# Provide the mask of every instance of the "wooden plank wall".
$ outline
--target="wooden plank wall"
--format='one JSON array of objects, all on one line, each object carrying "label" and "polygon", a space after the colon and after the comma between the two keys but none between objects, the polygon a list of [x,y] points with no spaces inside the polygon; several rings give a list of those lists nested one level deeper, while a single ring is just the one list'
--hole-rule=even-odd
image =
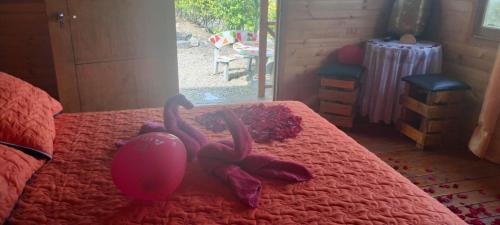
[{"label": "wooden plank wall", "polygon": [[280,100],[299,100],[316,109],[318,102],[319,79],[314,75],[314,71],[332,52],[346,44],[359,43],[366,40],[383,35],[392,0],[283,0],[281,6],[280,43],[279,47],[278,80],[276,98]]},{"label": "wooden plank wall", "polygon": [[[473,88],[466,100],[468,105],[466,113],[464,130],[462,138],[463,143],[467,143],[476,125],[486,89],[495,59],[498,45],[498,42],[481,39],[474,37],[473,32],[475,19],[477,0],[441,0],[436,1],[433,14],[427,34],[428,39],[442,43],[444,55],[443,62],[443,71],[448,75],[468,83]],[[497,139],[500,139],[500,123],[498,129]]]},{"label": "wooden plank wall", "polygon": [[43,0],[0,0],[0,70],[16,76],[31,83],[47,91],[48,93],[57,98],[57,87],[54,68],[52,61],[52,55],[47,22],[47,17],[45,11],[45,5]]}]

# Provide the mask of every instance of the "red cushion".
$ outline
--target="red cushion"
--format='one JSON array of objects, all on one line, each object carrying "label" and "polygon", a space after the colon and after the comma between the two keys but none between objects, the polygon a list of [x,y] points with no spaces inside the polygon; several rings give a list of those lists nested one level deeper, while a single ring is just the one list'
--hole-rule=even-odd
[{"label": "red cushion", "polygon": [[43,165],[44,160],[38,160],[15,149],[10,148],[0,144],[0,224],[4,224],[5,220],[10,214],[22,193],[26,183],[31,177],[33,173]]},{"label": "red cushion", "polygon": [[351,65],[362,65],[363,63],[364,56],[364,52],[363,48],[362,48],[357,45],[351,44],[353,45],[347,45],[343,47],[337,51],[337,60],[339,63]]},{"label": "red cushion", "polygon": [[47,93],[19,79],[4,73],[0,73],[0,143],[6,144],[23,149],[31,153],[51,158],[53,151],[53,141],[55,137],[54,112],[61,109],[56,109],[54,105],[57,105]]}]

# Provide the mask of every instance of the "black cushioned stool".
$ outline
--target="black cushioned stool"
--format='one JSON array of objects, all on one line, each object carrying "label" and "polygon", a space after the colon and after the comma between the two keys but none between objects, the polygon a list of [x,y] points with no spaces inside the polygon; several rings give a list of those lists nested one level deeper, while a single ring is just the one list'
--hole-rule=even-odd
[{"label": "black cushioned stool", "polygon": [[362,66],[348,65],[336,63],[332,63],[327,65],[322,66],[316,73],[321,77],[321,87],[319,91],[320,107],[320,114],[325,118],[337,126],[350,128],[353,126],[355,115],[355,106],[357,101],[359,89],[359,81],[364,69]]},{"label": "black cushioned stool", "polygon": [[417,148],[422,149],[427,146],[443,144],[445,137],[452,133],[459,122],[459,118],[462,113],[465,94],[470,87],[463,82],[440,75],[416,75],[403,78],[407,85],[405,85],[405,91],[400,100],[402,106],[402,110],[399,125],[399,131],[416,142]]}]

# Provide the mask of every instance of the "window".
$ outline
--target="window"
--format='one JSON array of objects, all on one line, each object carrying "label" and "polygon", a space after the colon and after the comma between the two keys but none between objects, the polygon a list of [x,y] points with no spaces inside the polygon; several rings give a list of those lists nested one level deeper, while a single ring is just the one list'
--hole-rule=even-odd
[{"label": "window", "polygon": [[476,35],[483,38],[495,40],[500,40],[500,0],[479,0],[478,3],[478,10],[476,28]]}]

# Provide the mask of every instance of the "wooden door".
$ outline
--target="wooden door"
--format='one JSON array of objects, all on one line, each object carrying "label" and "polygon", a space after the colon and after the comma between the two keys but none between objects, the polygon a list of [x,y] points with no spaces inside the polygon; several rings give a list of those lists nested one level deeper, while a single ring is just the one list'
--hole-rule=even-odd
[{"label": "wooden door", "polygon": [[178,93],[177,62],[174,5],[173,0],[46,0],[52,46],[60,99],[64,106],[66,111],[72,112],[81,111],[98,111],[161,106],[168,97]]}]

